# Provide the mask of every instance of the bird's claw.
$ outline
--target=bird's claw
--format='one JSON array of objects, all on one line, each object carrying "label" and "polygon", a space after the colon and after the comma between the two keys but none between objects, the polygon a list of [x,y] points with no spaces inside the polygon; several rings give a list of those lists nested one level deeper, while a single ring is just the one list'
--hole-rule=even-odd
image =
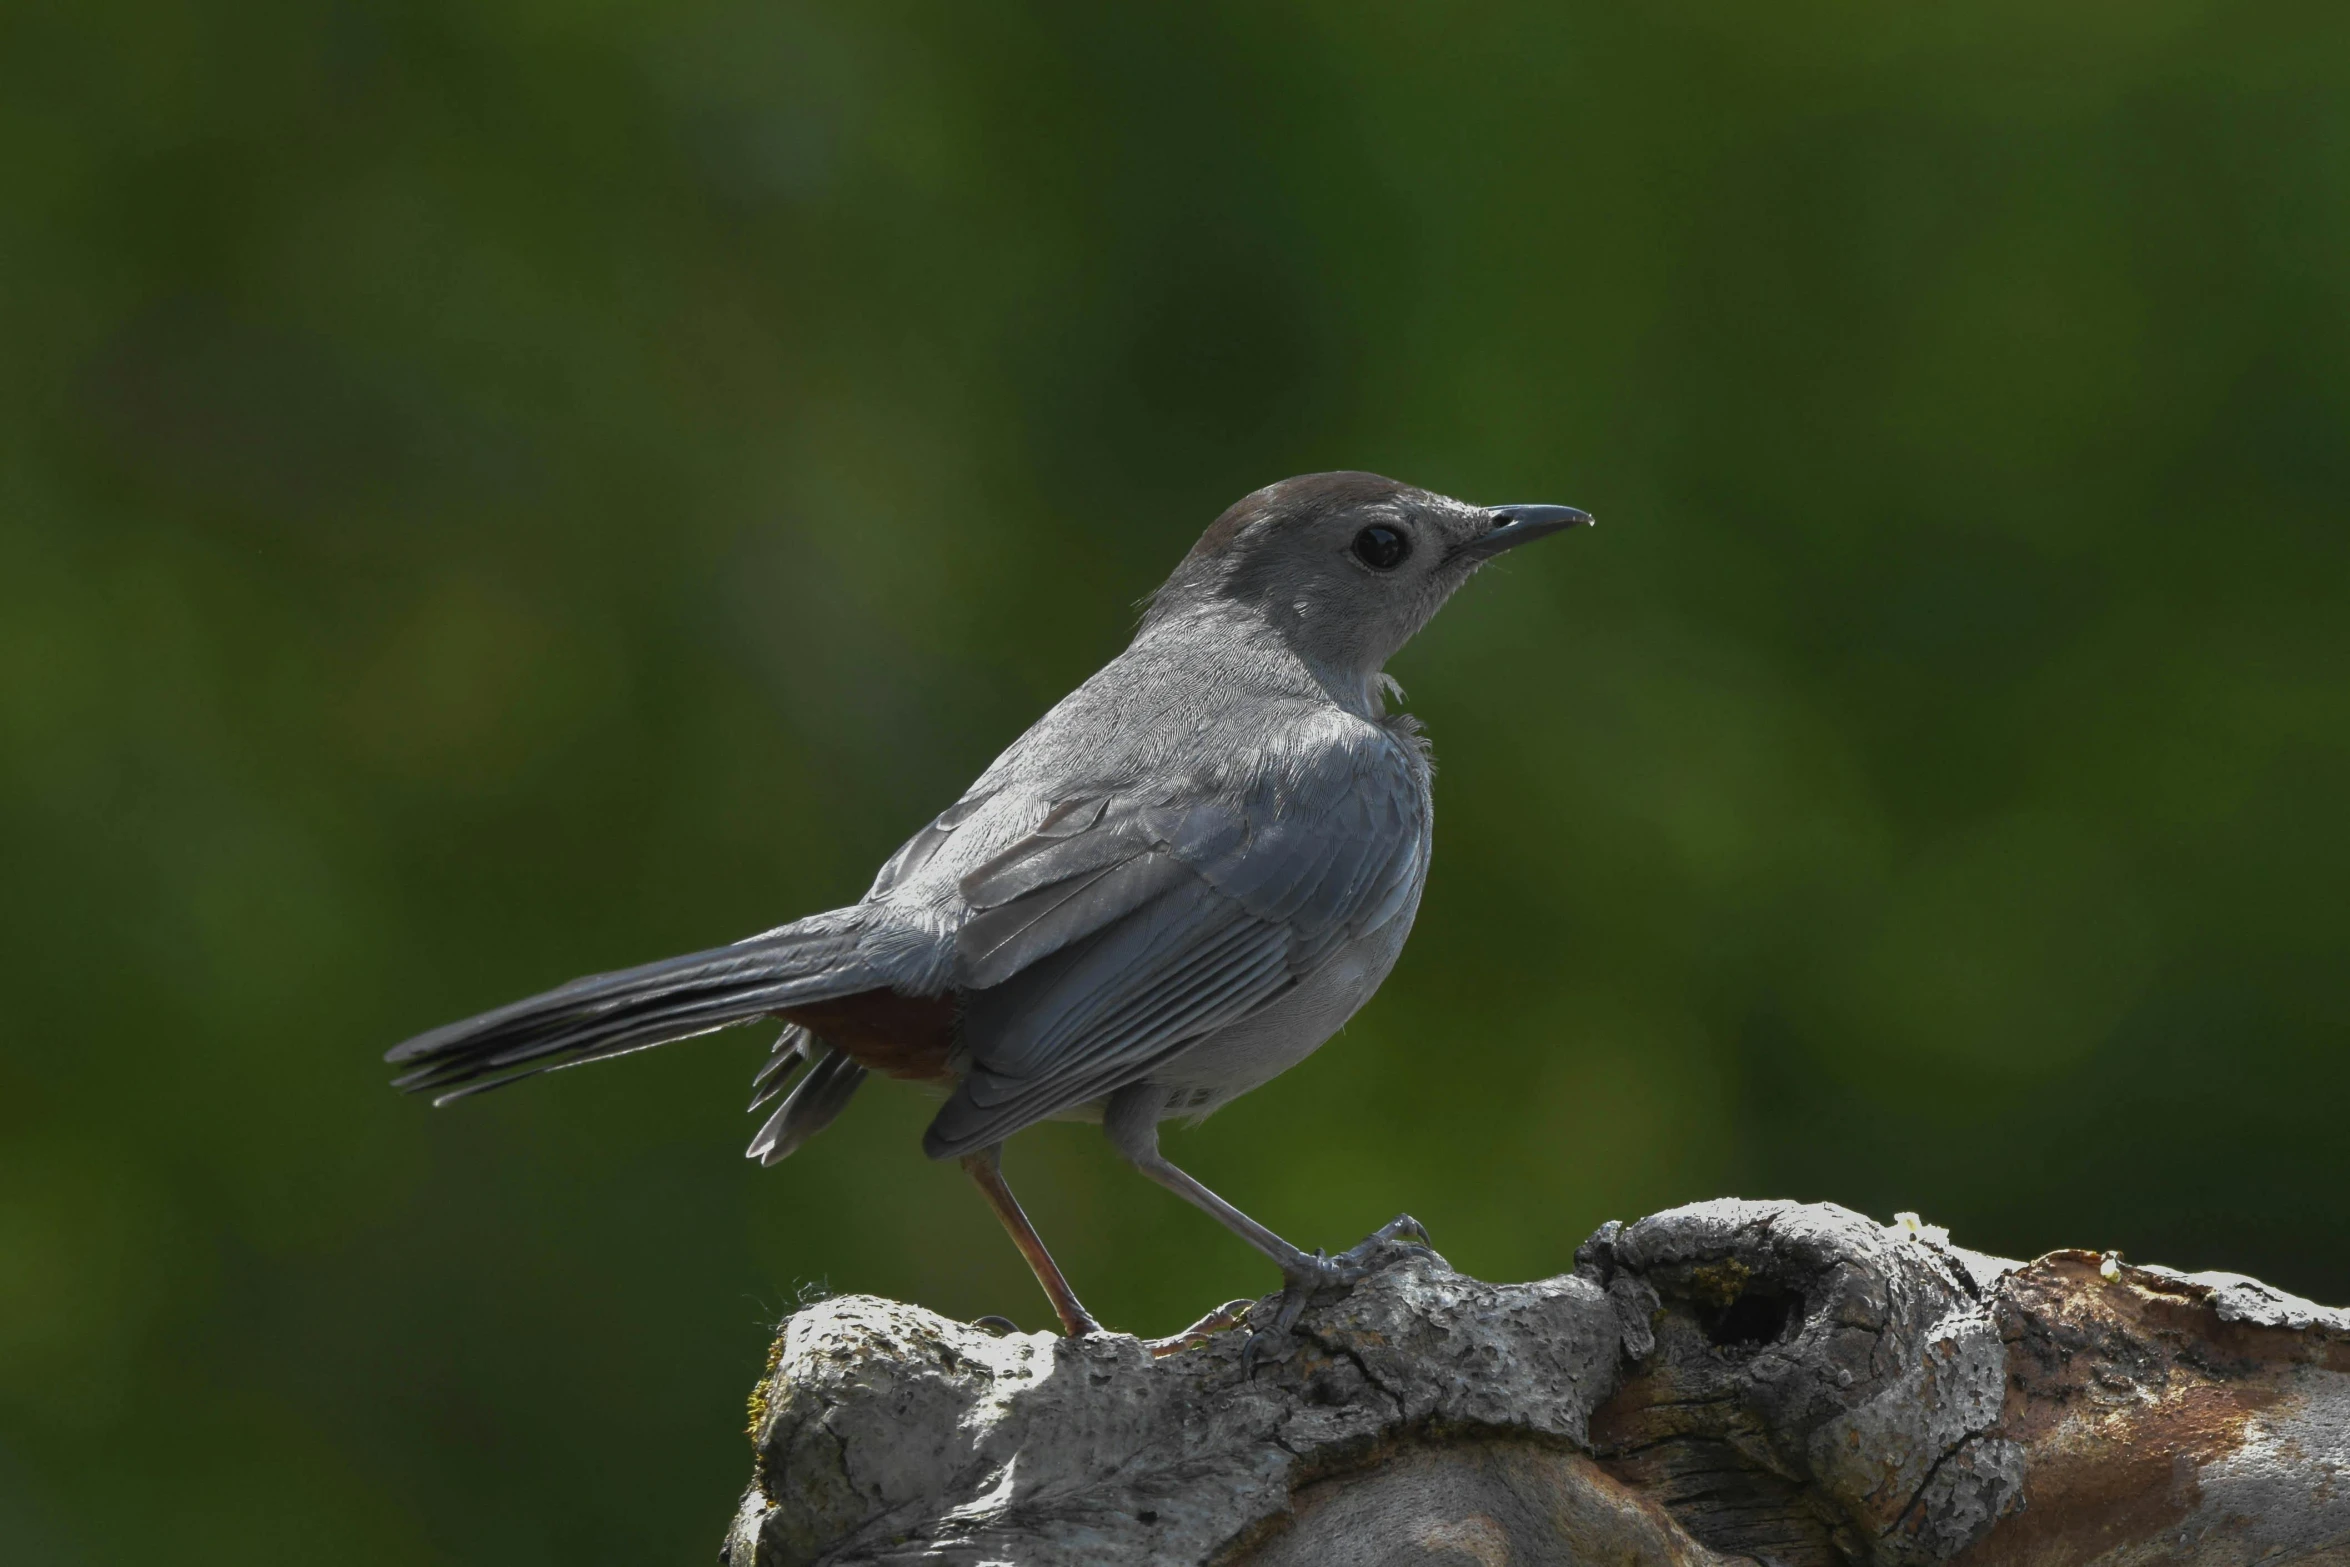
[{"label": "bird's claw", "polygon": [[1200,1345],[1216,1334],[1237,1326],[1246,1318],[1253,1301],[1240,1298],[1221,1305],[1178,1333],[1165,1338],[1145,1341],[1145,1346],[1154,1358],[1161,1358]]},{"label": "bird's claw", "polygon": [[1358,1269],[1357,1278],[1372,1270],[1383,1251],[1394,1251],[1408,1257],[1431,1258],[1435,1256],[1429,1234],[1420,1221],[1408,1214],[1401,1214],[1335,1260]]},{"label": "bird's claw", "polygon": [[1405,1257],[1434,1257],[1426,1229],[1409,1214],[1399,1216],[1353,1247],[1333,1258],[1320,1249],[1310,1255],[1302,1253],[1282,1269],[1284,1286],[1272,1324],[1254,1331],[1242,1349],[1241,1369],[1244,1380],[1253,1377],[1256,1366],[1270,1347],[1279,1346],[1283,1353],[1272,1357],[1276,1361],[1286,1358],[1291,1333],[1313,1296],[1325,1289],[1348,1290],[1384,1264]]}]

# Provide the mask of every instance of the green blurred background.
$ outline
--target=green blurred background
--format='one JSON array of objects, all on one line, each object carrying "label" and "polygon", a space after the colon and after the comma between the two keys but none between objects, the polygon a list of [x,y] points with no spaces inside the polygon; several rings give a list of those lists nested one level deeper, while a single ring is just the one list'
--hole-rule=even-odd
[{"label": "green blurred background", "polygon": [[[775,1317],[813,1286],[1049,1322],[1034,1286],[958,1172],[919,1157],[925,1100],[884,1084],[782,1169],[745,1164],[743,1098],[767,1034],[744,1030],[437,1113],[388,1091],[377,1053],[407,1034],[575,975],[716,943],[858,895],[877,862],[1131,630],[1135,604],[1230,499],[1293,471],[1366,466],[1476,499],[1580,503],[1604,523],[1488,572],[1397,663],[1439,749],[1439,855],[1415,940],[1378,1002],[1323,1054],[1170,1147],[1283,1233],[1336,1247],[1409,1208],[1460,1267],[1497,1279],[1557,1272],[1595,1224],[1726,1192],[1915,1210],[1995,1252],[2088,1244],[2348,1299],[2350,928],[2350,10],[2251,4],[1277,6],[27,0],[0,17],[0,1419],[0,1556],[13,1564],[703,1561],[747,1473],[741,1409]],[[1116,1163],[1091,1128],[1050,1126],[1015,1142],[1008,1168],[1090,1304],[1114,1325],[1156,1332],[1275,1281],[1261,1259]]]}]

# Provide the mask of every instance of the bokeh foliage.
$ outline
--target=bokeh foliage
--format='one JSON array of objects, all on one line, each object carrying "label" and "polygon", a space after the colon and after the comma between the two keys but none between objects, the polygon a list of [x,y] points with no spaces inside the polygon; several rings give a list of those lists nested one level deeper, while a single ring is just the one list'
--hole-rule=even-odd
[{"label": "bokeh foliage", "polygon": [[[434,1114],[385,1090],[375,1054],[406,1034],[576,974],[715,943],[857,895],[875,863],[1128,632],[1133,605],[1230,498],[1291,471],[1369,466],[1473,498],[1581,503],[1604,523],[1489,572],[1397,665],[1439,747],[1439,857],[1416,939],[1383,995],[1338,1043],[1171,1147],[1207,1180],[1302,1242],[1342,1245],[1408,1207],[1460,1266],[1496,1278],[1555,1272],[1598,1221],[1727,1191],[1919,1210],[1987,1250],[2090,1244],[2350,1299],[2346,886],[2350,886],[2350,10],[2268,4],[1066,5],[30,0],[0,13],[0,834],[7,1040],[0,1048],[0,1554],[13,1564],[689,1560],[710,1549],[747,1467],[738,1415],[773,1318],[812,1283],[1047,1321],[1033,1286],[957,1173],[919,1158],[920,1097],[884,1086],[782,1170],[745,1165],[738,1102],[766,1038],[743,1031]],[[1016,1142],[1008,1168],[1097,1312],[1146,1331],[1273,1282],[1261,1261],[1066,1126]]]}]

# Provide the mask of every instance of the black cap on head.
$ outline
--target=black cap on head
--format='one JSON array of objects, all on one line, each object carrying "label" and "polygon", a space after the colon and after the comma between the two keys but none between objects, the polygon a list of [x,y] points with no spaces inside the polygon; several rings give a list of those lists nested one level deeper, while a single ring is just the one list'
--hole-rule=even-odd
[{"label": "black cap on head", "polygon": [[1252,524],[1271,517],[1297,522],[1344,509],[1373,504],[1417,492],[1414,487],[1376,473],[1344,470],[1294,476],[1256,490],[1233,504],[1205,530],[1186,558],[1196,560],[1226,552]]}]

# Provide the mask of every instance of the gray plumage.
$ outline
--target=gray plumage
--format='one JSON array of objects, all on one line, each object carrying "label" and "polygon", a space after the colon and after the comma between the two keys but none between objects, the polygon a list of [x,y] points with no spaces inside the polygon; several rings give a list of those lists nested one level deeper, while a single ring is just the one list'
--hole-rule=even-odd
[{"label": "gray plumage", "polygon": [[[802,1025],[787,1025],[754,1086],[753,1111],[780,1095],[784,1098],[753,1140],[747,1154],[768,1166],[781,1161],[835,1119],[867,1076],[867,1070],[816,1037]],[[809,1068],[794,1084],[789,1081],[803,1061]]]},{"label": "gray plumage", "polygon": [[[1237,1212],[1154,1168],[1158,1118],[1204,1114],[1293,1064],[1337,1031],[1389,972],[1411,927],[1430,863],[1430,763],[1414,722],[1384,713],[1384,662],[1494,553],[1588,518],[1565,507],[1476,507],[1362,473],[1288,480],[1250,496],[1218,520],[1155,596],[1130,647],[1053,708],[884,865],[864,899],[723,948],[586,980],[414,1039],[391,1053],[403,1086],[452,1099],[527,1076],[770,1015],[792,1019],[754,1086],[754,1109],[784,1095],[750,1152],[773,1163],[832,1120],[874,1064],[952,1087],[923,1141],[933,1158],[987,1156],[1011,1134],[1046,1117],[1111,1112],[1112,1134],[1140,1166],[1233,1223]],[[928,1057],[903,1019],[926,1001],[937,1004],[937,1046]],[[1271,1238],[1295,1287],[1297,1250]]]}]

